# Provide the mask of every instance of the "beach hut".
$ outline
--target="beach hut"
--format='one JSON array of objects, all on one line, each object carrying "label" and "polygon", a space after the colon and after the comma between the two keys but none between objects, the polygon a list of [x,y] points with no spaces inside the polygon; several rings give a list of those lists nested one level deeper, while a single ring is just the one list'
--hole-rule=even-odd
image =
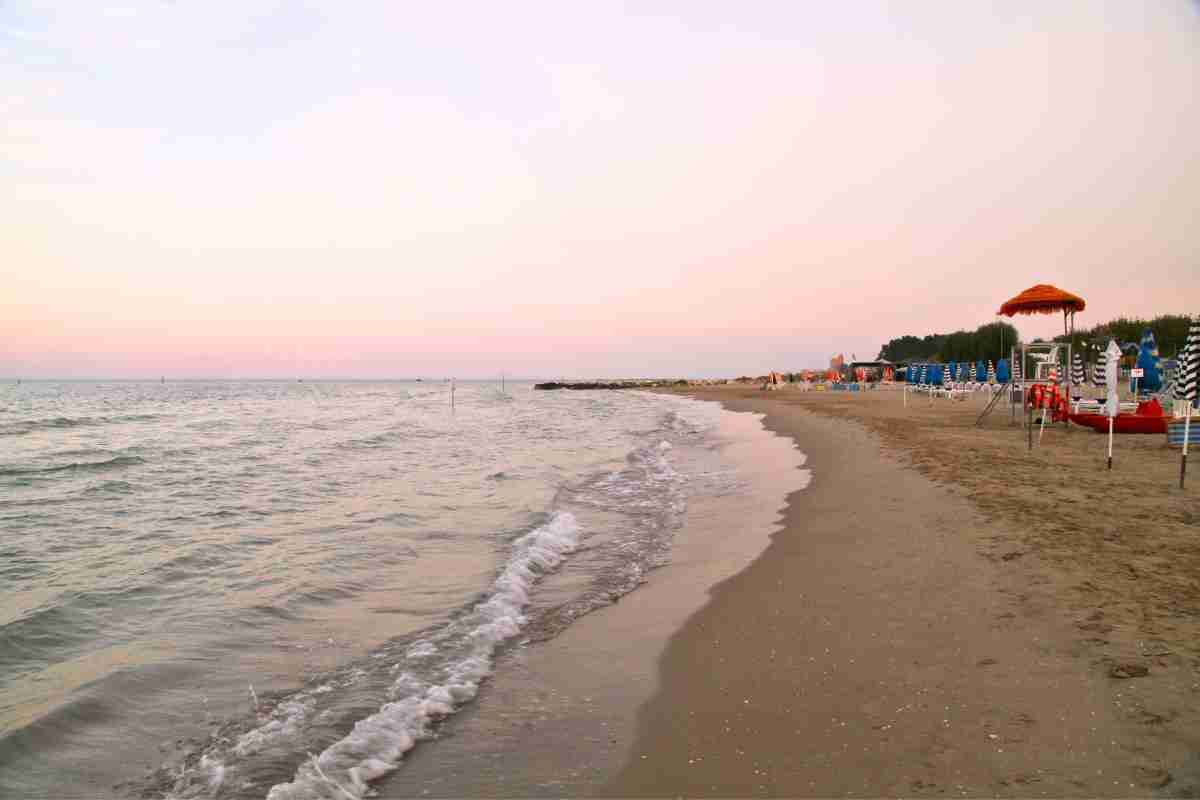
[{"label": "beach hut", "polygon": [[1137,380],[1138,390],[1150,393],[1159,391],[1162,386],[1159,354],[1153,332],[1147,327],[1142,335],[1135,366],[1143,370],[1143,376]]},{"label": "beach hut", "polygon": [[1049,314],[1061,311],[1064,316],[1064,333],[1070,335],[1073,330],[1074,317],[1077,312],[1085,309],[1085,301],[1080,297],[1047,284],[1040,284],[1029,288],[1002,304],[997,314],[1012,317],[1016,315]]}]

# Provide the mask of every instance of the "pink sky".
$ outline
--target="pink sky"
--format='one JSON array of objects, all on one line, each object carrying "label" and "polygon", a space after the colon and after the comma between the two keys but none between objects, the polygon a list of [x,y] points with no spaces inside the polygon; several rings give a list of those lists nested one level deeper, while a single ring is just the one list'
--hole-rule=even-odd
[{"label": "pink sky", "polygon": [[[1051,282],[1088,299],[1080,327],[1122,316],[1200,312],[1200,18],[1193,3],[858,4],[845,7],[681,4],[644,17],[539,5],[465,26],[453,7],[413,13],[257,0],[189,8],[151,4],[53,14],[18,2],[0,11],[0,77],[13,89],[0,103],[0,212],[7,222],[0,267],[0,377],[310,377],[714,375],[819,366],[835,351],[872,357],[889,337],[970,328],[992,320],[1000,302],[1034,283]],[[1060,319],[1017,319],[1025,337],[1056,333]]]}]

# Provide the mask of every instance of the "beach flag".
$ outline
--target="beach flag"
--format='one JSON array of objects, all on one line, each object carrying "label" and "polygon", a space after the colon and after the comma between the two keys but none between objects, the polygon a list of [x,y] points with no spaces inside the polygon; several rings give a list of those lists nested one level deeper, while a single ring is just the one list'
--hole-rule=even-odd
[{"label": "beach flag", "polygon": [[1084,385],[1086,376],[1082,355],[1078,352],[1074,352],[1072,358],[1071,383],[1076,386],[1080,386]]}]

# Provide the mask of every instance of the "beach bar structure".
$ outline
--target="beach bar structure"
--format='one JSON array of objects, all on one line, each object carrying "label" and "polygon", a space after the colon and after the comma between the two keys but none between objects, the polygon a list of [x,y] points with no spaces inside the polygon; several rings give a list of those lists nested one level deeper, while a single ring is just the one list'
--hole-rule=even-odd
[{"label": "beach bar structure", "polygon": [[868,380],[882,380],[886,369],[890,368],[894,371],[898,368],[897,364],[885,359],[880,360],[864,361],[853,361],[848,364],[849,374],[853,376],[857,375],[860,368],[864,370]]}]

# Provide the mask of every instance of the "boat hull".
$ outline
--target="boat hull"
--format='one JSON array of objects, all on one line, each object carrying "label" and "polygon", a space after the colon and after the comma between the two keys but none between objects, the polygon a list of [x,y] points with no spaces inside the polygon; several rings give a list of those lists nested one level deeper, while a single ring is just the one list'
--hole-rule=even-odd
[{"label": "boat hull", "polygon": [[[1133,414],[1119,414],[1113,420],[1113,432],[1117,434],[1166,434],[1168,418],[1163,416],[1153,416]],[[1109,418],[1101,414],[1083,414],[1073,413],[1069,415],[1070,421],[1081,426],[1091,428],[1099,433],[1108,433]]]}]

